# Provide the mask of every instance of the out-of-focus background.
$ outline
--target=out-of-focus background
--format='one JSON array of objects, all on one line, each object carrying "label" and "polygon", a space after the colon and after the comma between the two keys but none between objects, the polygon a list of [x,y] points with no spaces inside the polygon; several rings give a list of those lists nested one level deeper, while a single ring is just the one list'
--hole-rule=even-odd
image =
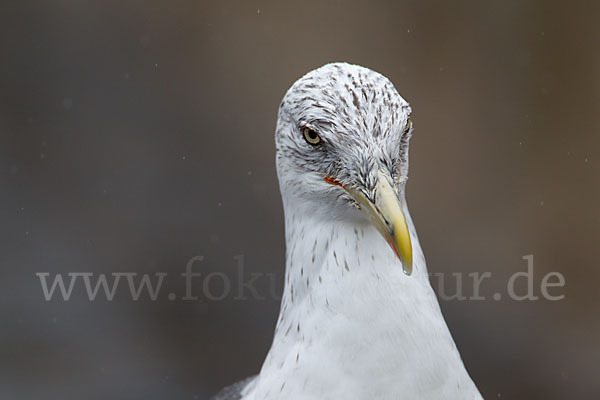
[{"label": "out-of-focus background", "polygon": [[[284,249],[282,210],[275,173],[273,135],[278,104],[288,87],[301,75],[327,62],[343,60],[367,66],[388,76],[413,107],[414,130],[408,198],[431,272],[446,272],[445,291],[455,291],[450,273],[493,273],[481,286],[482,301],[441,300],[441,305],[467,367],[486,399],[591,399],[600,396],[600,310],[598,253],[600,236],[600,6],[598,2],[524,1],[391,1],[387,2],[327,1],[318,2],[82,1],[4,1],[0,13],[0,399],[206,399],[220,387],[257,372],[269,347],[279,307],[277,296],[282,289]],[[105,274],[136,272],[158,280],[156,273],[167,273],[155,302],[145,293],[133,302],[124,277],[111,302],[101,293],[90,302],[80,275],[68,302],[58,294],[46,302],[38,273],[49,273],[48,279],[74,272]],[[523,256],[534,254],[534,291],[539,297],[542,278],[552,270],[564,274],[565,288],[551,288],[552,295],[564,295],[563,301],[494,299],[495,293],[505,293],[510,275],[528,268]],[[185,265],[197,255],[205,258],[194,262],[193,300],[183,300]],[[239,297],[240,257],[244,282],[254,276],[257,296],[247,290]],[[233,287],[223,300],[213,300],[226,292],[225,276]],[[518,280],[518,293],[526,290],[526,281]]]}]

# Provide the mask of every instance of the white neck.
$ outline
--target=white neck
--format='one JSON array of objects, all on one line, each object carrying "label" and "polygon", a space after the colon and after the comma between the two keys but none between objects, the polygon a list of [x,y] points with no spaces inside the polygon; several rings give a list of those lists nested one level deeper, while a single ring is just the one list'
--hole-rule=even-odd
[{"label": "white neck", "polygon": [[244,399],[260,400],[273,399],[380,399],[481,399],[465,369],[441,314],[438,303],[429,283],[425,262],[411,219],[405,206],[414,252],[414,273],[406,277],[398,259],[379,233],[367,223],[357,219],[352,223],[324,219],[285,204],[287,252],[285,286],[280,314],[272,347],[255,384],[249,387]]}]

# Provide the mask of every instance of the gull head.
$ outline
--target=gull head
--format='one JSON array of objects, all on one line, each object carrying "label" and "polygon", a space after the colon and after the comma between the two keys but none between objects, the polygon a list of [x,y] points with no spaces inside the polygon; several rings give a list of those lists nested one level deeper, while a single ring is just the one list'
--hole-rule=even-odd
[{"label": "gull head", "polygon": [[373,224],[389,244],[402,263],[404,272],[409,275],[412,271],[412,248],[410,235],[405,216],[405,199],[404,192],[408,169],[408,147],[412,129],[411,108],[385,76],[366,68],[344,63],[332,63],[312,71],[294,83],[285,95],[280,105],[275,138],[278,176],[285,208],[294,208],[294,212],[309,213],[322,220],[333,219]]}]

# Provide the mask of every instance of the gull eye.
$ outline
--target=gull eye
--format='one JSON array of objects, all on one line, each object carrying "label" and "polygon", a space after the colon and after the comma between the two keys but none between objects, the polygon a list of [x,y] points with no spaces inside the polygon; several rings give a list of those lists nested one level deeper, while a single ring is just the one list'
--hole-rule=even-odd
[{"label": "gull eye", "polygon": [[314,146],[319,145],[322,141],[321,137],[313,130],[307,127],[303,127],[302,130],[303,135],[305,140],[310,144]]},{"label": "gull eye", "polygon": [[404,135],[408,134],[412,126],[412,123],[411,118],[409,115],[407,118],[407,122],[404,131]]}]

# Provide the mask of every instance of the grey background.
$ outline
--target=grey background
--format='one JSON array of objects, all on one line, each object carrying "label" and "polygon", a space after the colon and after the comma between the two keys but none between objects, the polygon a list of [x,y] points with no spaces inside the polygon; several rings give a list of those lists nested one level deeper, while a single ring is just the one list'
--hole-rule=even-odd
[{"label": "grey background", "polygon": [[[244,255],[245,272],[274,275],[276,292],[282,289],[284,245],[282,212],[275,173],[272,137],[278,104],[285,91],[300,75],[327,62],[343,60],[367,66],[388,76],[413,107],[414,130],[408,198],[431,272],[494,273],[480,288],[485,301],[441,301],[444,313],[470,373],[487,399],[587,399],[599,397],[600,332],[598,282],[599,208],[600,2],[541,1],[239,2],[160,1],[4,1],[0,7],[0,399],[205,399],[221,386],[257,372],[269,346],[279,304],[274,298],[212,301],[202,296],[202,278],[193,280],[198,301],[183,301],[182,273],[189,258],[200,254],[206,259],[193,268],[203,274],[220,271],[237,280],[235,255]],[[82,286],[76,286],[70,301],[44,299],[36,272],[169,273],[157,301],[132,301],[126,286],[121,284],[113,301],[89,301]],[[545,272],[560,271],[566,279],[563,302],[492,300],[493,293],[505,293],[509,276],[526,268],[523,255],[534,254],[536,295]],[[255,286],[268,296],[270,285],[265,275]],[[223,289],[216,278],[208,287],[216,293]]]}]

